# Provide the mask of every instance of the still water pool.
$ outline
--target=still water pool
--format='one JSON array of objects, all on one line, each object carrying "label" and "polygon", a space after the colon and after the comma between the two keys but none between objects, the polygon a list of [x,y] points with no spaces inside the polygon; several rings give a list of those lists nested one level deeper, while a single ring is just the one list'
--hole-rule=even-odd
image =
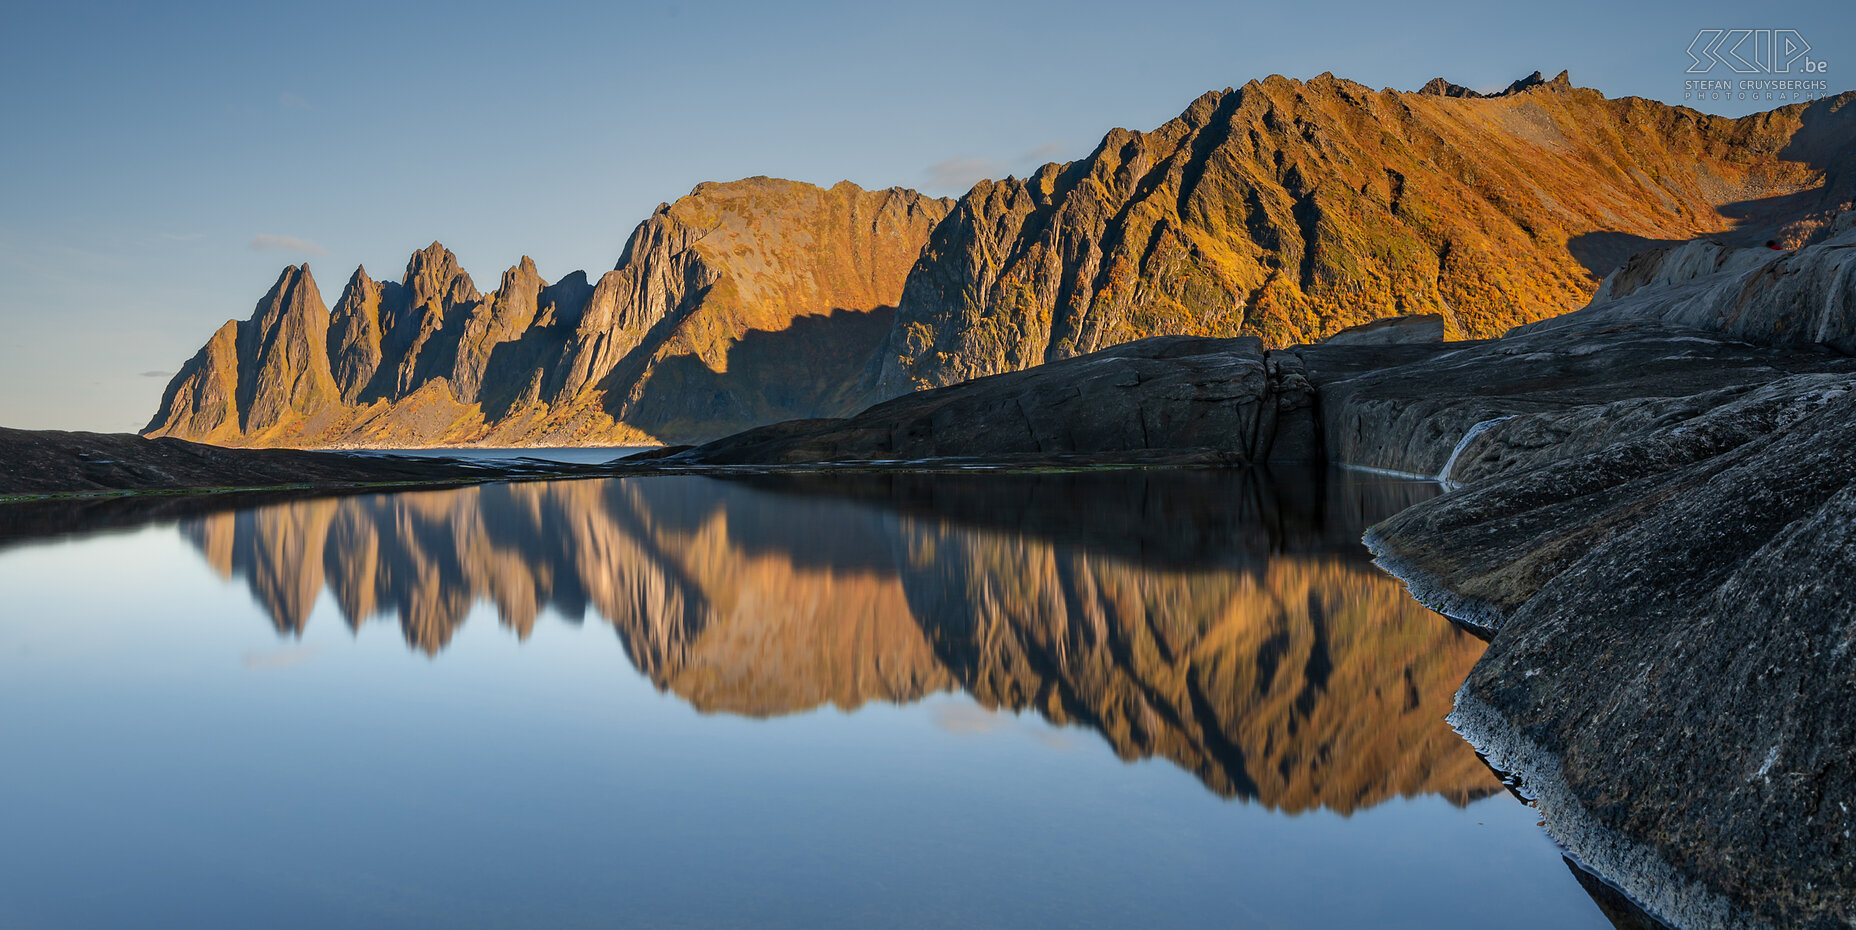
[{"label": "still water pool", "polygon": [[0,927],[1611,927],[1551,842],[1442,719],[1482,644],[1421,607],[1370,564],[1356,540],[1363,526],[1436,491],[1427,485],[1346,476],[1151,472],[1061,476],[815,476],[725,481],[691,477],[564,481],[354,496],[97,502],[0,507]]}]

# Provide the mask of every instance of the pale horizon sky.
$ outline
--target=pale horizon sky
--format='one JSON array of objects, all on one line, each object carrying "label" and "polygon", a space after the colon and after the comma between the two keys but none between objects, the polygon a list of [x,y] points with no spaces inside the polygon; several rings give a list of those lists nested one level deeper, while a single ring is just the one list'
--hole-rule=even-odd
[{"label": "pale horizon sky", "polygon": [[[908,6],[863,3],[447,4],[46,4],[8,11],[9,54],[0,59],[0,301],[0,427],[133,431],[145,425],[169,376],[227,319],[244,319],[284,265],[308,261],[329,303],[358,263],[376,277],[398,279],[410,252],[436,239],[452,249],[483,290],[526,253],[548,278],[610,268],[635,224],[702,181],[769,175],[828,185],[839,180],[957,197],[974,181],[1086,155],[1109,128],[1154,129],[1203,93],[1278,73],[1305,79],[1326,71],[1371,86],[1411,90],[1437,75],[1477,89],[1498,88],[1536,69],[1603,91],[1680,103],[1690,43],[1701,28],[1796,28],[1823,62],[1832,93],[1856,87],[1856,3],[1803,1],[1766,13],[1738,3],[1335,3],[1308,5],[1163,1],[1140,4],[956,2]],[[1733,116],[1775,104],[1698,103],[1701,111]]]}]

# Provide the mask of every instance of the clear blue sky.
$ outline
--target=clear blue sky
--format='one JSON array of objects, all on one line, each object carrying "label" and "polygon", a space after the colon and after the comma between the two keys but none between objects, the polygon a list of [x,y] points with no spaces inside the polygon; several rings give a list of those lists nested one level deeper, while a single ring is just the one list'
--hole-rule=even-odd
[{"label": "clear blue sky", "polygon": [[[827,184],[840,180],[958,195],[974,180],[1083,155],[1113,126],[1152,129],[1202,93],[1278,72],[1303,79],[1327,71],[1376,87],[1415,88],[1434,75],[1476,88],[1498,87],[1533,70],[1570,69],[1577,84],[1680,103],[1688,46],[1699,28],[1796,28],[1827,63],[1833,92],[1856,86],[1856,4],[1841,0],[1761,8],[1741,3],[1292,3],[1175,2],[681,3],[621,4],[7,4],[0,98],[0,426],[131,431],[145,424],[169,375],[227,318],[245,318],[284,264],[309,261],[330,303],[355,265],[397,279],[410,252],[437,238],[453,249],[485,290],[524,253],[552,280],[576,268],[609,269],[636,222],[699,182],[765,174]],[[1750,106],[1705,105],[1733,116]]]}]

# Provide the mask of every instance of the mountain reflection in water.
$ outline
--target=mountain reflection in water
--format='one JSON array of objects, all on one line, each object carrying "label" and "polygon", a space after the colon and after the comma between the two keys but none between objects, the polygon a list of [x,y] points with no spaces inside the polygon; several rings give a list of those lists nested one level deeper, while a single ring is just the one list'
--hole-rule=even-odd
[{"label": "mountain reflection in water", "polygon": [[280,633],[300,635],[325,587],[353,629],[379,617],[396,620],[408,645],[438,656],[478,601],[493,603],[504,625],[526,640],[545,609],[579,623],[590,613],[612,626],[632,664],[656,685],[704,711],[762,717],[881,701],[903,703],[957,687],[986,708],[1025,711],[1098,731],[1124,760],[1160,756],[1195,774],[1211,791],[1293,813],[1319,807],[1347,813],[1399,796],[1439,794],[1460,806],[1501,786],[1444,722],[1453,694],[1484,646],[1411,600],[1397,582],[1373,569],[1357,541],[1363,527],[1435,491],[1430,486],[1330,474],[1271,481],[1256,472],[1201,472],[1031,476],[859,475],[765,477],[743,480],[667,477],[491,485],[467,489],[298,500],[184,518],[181,530],[220,575],[246,583]]}]

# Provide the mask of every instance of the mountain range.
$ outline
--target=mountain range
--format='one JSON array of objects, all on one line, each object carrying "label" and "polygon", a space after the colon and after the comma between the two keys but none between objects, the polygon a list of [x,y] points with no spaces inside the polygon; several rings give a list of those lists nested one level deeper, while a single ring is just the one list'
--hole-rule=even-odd
[{"label": "mountain range", "polygon": [[1275,77],[1204,95],[1152,133],[1113,129],[1086,158],[1042,166],[1026,178],[981,182],[955,202],[896,188],[877,191],[759,178],[702,185],[639,224],[612,271],[545,282],[525,257],[486,296],[439,243],[414,253],[397,283],[355,270],[330,310],[306,265],[287,267],[247,320],[227,322],[174,377],[144,434],[252,446],[572,445],[697,441],[778,420],[841,415],[905,392],[1038,365],[1154,334],[1259,335],[1270,348],[1315,341],[1345,327],[1395,315],[1438,314],[1451,338],[1485,337],[1580,306],[1606,274],[1642,248],[1706,236],[1793,246],[1812,240],[1836,209],[1856,198],[1850,94],[1731,119],[1573,86],[1565,72],[1549,80],[1537,73],[1488,96],[1437,79],[1416,93],[1374,89],[1327,75],[1304,81]]},{"label": "mountain range", "polygon": [[911,262],[951,203],[900,189],[866,191],[846,182],[829,188],[755,177],[730,184],[706,184],[656,211],[634,231],[615,268],[594,281],[581,271],[547,283],[527,256],[505,272],[495,292],[482,294],[451,252],[436,242],[412,255],[399,281],[376,281],[362,268],[353,272],[331,311],[306,265],[286,267],[247,321],[230,321],[175,375],[146,434],[233,445],[400,446],[471,442],[497,445],[648,444],[654,437],[718,431],[837,409],[862,375],[864,360],[885,334]]}]

